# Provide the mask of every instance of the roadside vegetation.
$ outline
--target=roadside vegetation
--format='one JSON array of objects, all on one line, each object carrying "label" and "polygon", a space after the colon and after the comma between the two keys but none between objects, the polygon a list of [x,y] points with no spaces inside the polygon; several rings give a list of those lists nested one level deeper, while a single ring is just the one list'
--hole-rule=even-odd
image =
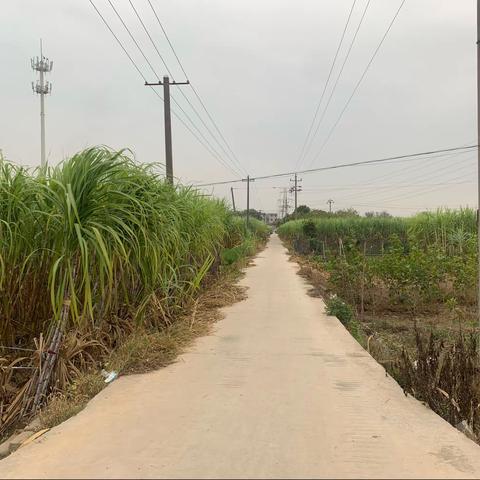
[{"label": "roadside vegetation", "polygon": [[477,282],[477,243],[475,211],[470,209],[424,212],[410,218],[397,218],[384,214],[361,217],[352,212],[348,215],[316,215],[306,211],[279,226],[278,233],[296,254],[302,266],[301,272],[314,284],[316,292],[325,298],[328,311],[337,316],[374,357],[396,378],[406,391],[426,402],[437,412],[453,424],[474,432],[478,439],[480,432],[480,386],[478,382],[479,368],[477,346],[476,288]]},{"label": "roadside vegetation", "polygon": [[[105,148],[91,148],[75,155],[54,168],[32,171],[2,160],[0,168],[0,435],[23,418],[27,418],[44,406],[47,399],[60,391],[67,395],[83,389],[82,396],[89,397],[104,385],[97,374],[101,367],[122,372],[141,371],[168,363],[191,338],[205,331],[207,309],[233,301],[237,292],[217,302],[209,289],[227,280],[236,266],[247,256],[253,254],[269,233],[268,227],[260,221],[251,221],[247,229],[244,218],[234,215],[223,202],[200,195],[193,189],[168,184],[157,174],[155,165],[138,165],[128,151],[115,152]],[[94,374],[89,381],[85,372]]]}]

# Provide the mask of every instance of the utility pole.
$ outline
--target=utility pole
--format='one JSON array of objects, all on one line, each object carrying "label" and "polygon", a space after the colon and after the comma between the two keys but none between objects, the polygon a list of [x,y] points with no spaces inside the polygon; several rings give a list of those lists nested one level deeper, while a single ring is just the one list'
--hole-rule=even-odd
[{"label": "utility pole", "polygon": [[249,222],[250,212],[249,213],[250,207],[250,182],[253,182],[254,180],[255,179],[251,179],[249,175],[247,175],[247,178],[241,180],[247,182],[247,200],[246,219],[246,223],[247,227],[249,226]]},{"label": "utility pole", "polygon": [[246,218],[246,222],[247,228],[249,225],[249,219],[250,213],[249,215],[250,205],[250,187],[249,189],[250,182],[254,181],[254,179],[251,179],[249,175],[247,175],[247,178],[241,180],[247,182],[247,201]]},{"label": "utility pole", "polygon": [[166,174],[167,181],[171,184],[173,184],[173,165],[172,142],[171,117],[170,104],[170,85],[188,85],[190,81],[180,82],[170,81],[168,76],[163,76],[163,82],[159,81],[155,83],[144,82],[146,86],[157,86],[162,85],[164,93],[164,119],[165,141]]},{"label": "utility pole", "polygon": [[334,200],[330,199],[326,202],[329,204],[329,212],[331,215],[332,211],[332,205],[334,202]]},{"label": "utility pole", "polygon": [[298,204],[297,199],[297,193],[302,191],[301,185],[300,187],[297,183],[302,181],[302,179],[298,179],[297,174],[296,172],[294,175],[294,179],[289,180],[294,182],[294,186],[290,188],[290,192],[294,192],[294,212],[296,212]]},{"label": "utility pole", "polygon": [[43,51],[42,40],[40,40],[40,57],[32,58],[31,61],[31,66],[33,70],[39,72],[39,80],[32,82],[32,91],[40,95],[40,115],[41,123],[40,121],[41,131],[41,168],[45,167],[46,163],[45,142],[45,117],[44,96],[51,93],[52,89],[51,83],[45,80],[45,74],[51,72],[53,65],[53,61],[49,61],[49,59],[43,56]]},{"label": "utility pole", "polygon": [[231,195],[232,201],[233,211],[236,212],[235,200],[234,195],[234,190],[232,186],[231,189]]},{"label": "utility pole", "polygon": [[[477,160],[478,164],[477,169],[477,173],[478,177],[477,182],[478,197],[477,220],[477,233],[478,255],[477,261],[478,263],[478,277],[477,281],[478,295],[478,300],[477,311],[479,327],[480,327],[480,150],[478,147],[480,144],[480,0],[477,0],[477,155],[478,156]],[[480,347],[480,340],[479,342],[478,341]]]}]

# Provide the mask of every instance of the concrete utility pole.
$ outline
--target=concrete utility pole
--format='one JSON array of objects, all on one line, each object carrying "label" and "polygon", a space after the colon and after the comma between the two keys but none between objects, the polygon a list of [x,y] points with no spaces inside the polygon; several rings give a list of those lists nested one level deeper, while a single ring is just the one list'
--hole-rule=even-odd
[{"label": "concrete utility pole", "polygon": [[41,129],[41,167],[45,167],[46,163],[45,140],[45,117],[44,96],[51,93],[52,89],[51,83],[45,80],[45,74],[51,71],[53,66],[53,61],[49,61],[49,59],[43,56],[43,51],[42,40],[40,40],[40,57],[32,58],[31,61],[31,66],[34,71],[38,71],[40,76],[36,82],[32,82],[32,91],[40,95],[40,107]]},{"label": "concrete utility pole", "polygon": [[330,199],[326,202],[329,204],[329,213],[332,213],[332,205],[334,202],[334,200]]},{"label": "concrete utility pole", "polygon": [[163,82],[149,83],[145,81],[145,86],[156,86],[163,85],[164,95],[164,122],[165,136],[166,178],[169,183],[173,184],[173,165],[172,142],[171,117],[170,104],[170,85],[188,85],[190,81],[182,82],[170,82],[169,77],[164,75]]},{"label": "concrete utility pole", "polygon": [[233,211],[236,212],[235,200],[234,195],[234,190],[232,186],[231,189],[231,195],[232,201]]},{"label": "concrete utility pole", "polygon": [[302,191],[302,187],[297,184],[302,181],[302,179],[298,179],[297,174],[298,173],[295,173],[294,178],[289,180],[294,182],[294,186],[290,188],[290,192],[294,192],[294,212],[296,212],[298,204],[297,199],[297,194]]}]

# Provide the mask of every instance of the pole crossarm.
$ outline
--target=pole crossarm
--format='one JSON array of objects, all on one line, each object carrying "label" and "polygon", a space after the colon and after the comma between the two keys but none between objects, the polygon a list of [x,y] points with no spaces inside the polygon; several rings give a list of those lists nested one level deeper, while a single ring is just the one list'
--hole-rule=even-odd
[{"label": "pole crossarm", "polygon": [[[144,86],[163,86],[164,84],[164,82],[159,81],[157,82],[152,83],[148,82],[145,82]],[[188,85],[191,83],[187,80],[188,81],[184,82],[168,81],[169,85]]]}]

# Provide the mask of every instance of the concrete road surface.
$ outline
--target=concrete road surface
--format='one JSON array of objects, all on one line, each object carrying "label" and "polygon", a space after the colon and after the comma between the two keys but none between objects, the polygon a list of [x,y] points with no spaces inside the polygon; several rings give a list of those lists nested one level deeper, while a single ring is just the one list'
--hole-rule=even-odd
[{"label": "concrete road surface", "polygon": [[273,236],[266,250],[260,254],[241,283],[249,287],[248,299],[226,309],[226,318],[218,324],[213,335],[199,339],[193,348],[175,364],[153,373],[120,378],[95,398],[83,412],[0,462],[0,477],[97,478],[279,478],[300,477],[457,478],[480,477],[480,448],[416,400],[405,397],[401,389],[355,341],[336,319],[325,315],[323,301],[307,296],[308,286],[296,273],[298,266],[290,261],[277,237]]}]

